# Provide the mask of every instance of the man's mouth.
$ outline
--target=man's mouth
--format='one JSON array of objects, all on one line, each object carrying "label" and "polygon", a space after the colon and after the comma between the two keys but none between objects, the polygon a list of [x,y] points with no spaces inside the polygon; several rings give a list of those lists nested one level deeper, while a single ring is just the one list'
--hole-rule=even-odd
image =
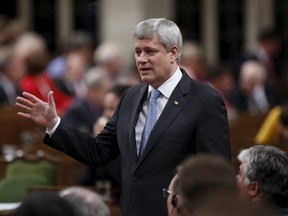
[{"label": "man's mouth", "polygon": [[146,68],[143,67],[138,69],[140,70],[140,72],[144,73],[150,70],[152,69],[150,68],[148,68],[144,67]]}]

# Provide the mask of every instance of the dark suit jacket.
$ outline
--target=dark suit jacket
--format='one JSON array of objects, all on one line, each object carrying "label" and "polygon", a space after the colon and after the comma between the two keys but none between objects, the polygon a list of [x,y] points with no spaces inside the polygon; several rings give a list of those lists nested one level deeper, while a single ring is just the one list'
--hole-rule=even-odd
[{"label": "dark suit jacket", "polygon": [[141,158],[137,159],[135,135],[135,127],[143,102],[147,96],[148,84],[140,84],[131,88],[125,92],[112,118],[107,124],[103,131],[94,139],[75,130],[72,130],[61,123],[51,138],[47,136],[43,142],[63,152],[84,163],[92,165],[98,165],[106,162],[120,154],[121,158],[122,176],[122,183],[121,206],[123,216],[167,216],[166,200],[162,197],[162,188],[167,188],[171,179],[174,176],[177,165],[179,165],[183,159],[192,154],[203,152],[221,155],[230,160],[230,153],[229,132],[226,111],[224,103],[220,95],[213,89],[190,79],[183,70],[183,77],[173,92],[155,126],[151,133],[145,149]]}]

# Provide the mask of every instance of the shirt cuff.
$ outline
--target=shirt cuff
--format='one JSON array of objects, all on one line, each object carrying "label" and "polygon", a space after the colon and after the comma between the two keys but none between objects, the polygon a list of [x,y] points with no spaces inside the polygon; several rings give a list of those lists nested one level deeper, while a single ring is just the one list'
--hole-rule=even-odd
[{"label": "shirt cuff", "polygon": [[61,119],[58,115],[58,119],[54,127],[50,130],[49,131],[46,127],[46,133],[51,137],[59,125],[61,121]]}]

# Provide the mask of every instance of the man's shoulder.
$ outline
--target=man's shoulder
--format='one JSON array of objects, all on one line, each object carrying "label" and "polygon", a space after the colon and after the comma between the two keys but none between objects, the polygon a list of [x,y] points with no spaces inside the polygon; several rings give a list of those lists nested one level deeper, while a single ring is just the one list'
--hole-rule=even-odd
[{"label": "man's shoulder", "polygon": [[218,96],[220,95],[218,91],[214,88],[208,84],[207,83],[203,83],[192,79],[190,87],[190,93],[192,94],[196,94],[196,93],[205,95],[210,96]]},{"label": "man's shoulder", "polygon": [[217,91],[206,83],[198,81],[189,77],[189,76],[184,69],[181,69],[183,76],[178,85],[179,87],[183,89],[183,91],[189,91],[190,94],[202,93],[207,94],[219,94]]}]

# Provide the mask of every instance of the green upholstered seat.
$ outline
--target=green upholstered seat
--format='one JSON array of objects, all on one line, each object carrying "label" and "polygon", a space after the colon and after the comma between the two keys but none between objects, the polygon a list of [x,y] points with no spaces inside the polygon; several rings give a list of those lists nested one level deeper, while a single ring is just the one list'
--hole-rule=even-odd
[{"label": "green upholstered seat", "polygon": [[28,157],[18,158],[14,160],[6,163],[5,173],[5,177],[0,180],[0,202],[19,202],[27,193],[30,188],[36,187],[51,186],[55,184],[56,164],[53,162],[43,157],[39,158],[28,159]]},{"label": "green upholstered seat", "polygon": [[26,176],[39,176],[45,178],[51,185],[54,184],[55,178],[55,164],[46,160],[29,161],[21,160],[23,159],[18,159],[8,164],[7,163],[5,178],[17,177]]},{"label": "green upholstered seat", "polygon": [[32,176],[26,175],[28,176],[19,176],[7,178],[0,180],[0,202],[4,203],[13,202],[20,202],[24,197],[27,193],[27,190],[32,187],[41,186],[47,186],[51,185],[49,181],[44,177],[38,176]]}]

